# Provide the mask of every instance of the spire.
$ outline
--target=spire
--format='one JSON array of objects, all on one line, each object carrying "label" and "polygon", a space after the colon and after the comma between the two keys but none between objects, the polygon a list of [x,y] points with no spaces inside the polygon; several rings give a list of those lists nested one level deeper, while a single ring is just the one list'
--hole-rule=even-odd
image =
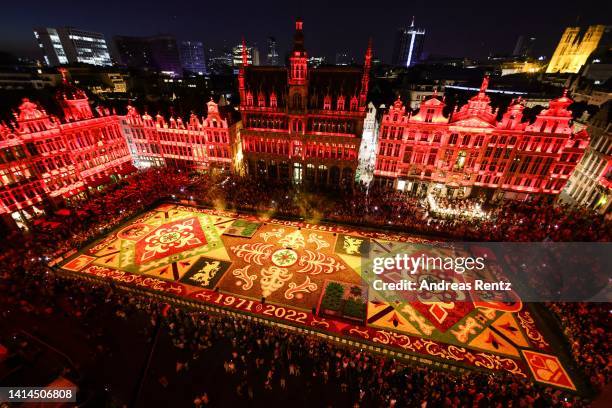
[{"label": "spire", "polygon": [[365,107],[366,105],[367,95],[369,87],[369,76],[371,67],[372,51],[372,39],[370,36],[368,43],[368,45],[364,59],[364,66],[363,70],[361,87],[359,101],[359,105]]},{"label": "spire", "polygon": [[246,104],[246,95],[245,88],[246,90],[245,78],[245,74],[246,68],[248,64],[248,56],[246,46],[246,42],[244,36],[242,38],[242,65],[239,70],[238,76],[239,92],[241,104]]},{"label": "spire", "polygon": [[368,45],[367,50],[365,55],[364,66],[364,71],[369,71],[370,67],[371,67],[372,51],[372,38],[370,37],[368,41]]},{"label": "spire", "polygon": [[488,87],[489,81],[489,77],[490,76],[486,75],[485,76],[483,79],[480,89],[480,93],[485,93]]},{"label": "spire", "polygon": [[[304,86],[307,84],[309,76],[308,71],[308,63],[307,65],[308,55],[304,48],[303,23],[301,19],[297,17],[295,24],[294,44],[292,52],[289,59],[288,81],[290,86]],[[302,94],[302,100],[307,100],[307,93]]]},{"label": "spire", "polygon": [[409,27],[414,27],[415,25],[415,16],[412,16],[411,26]]},{"label": "spire", "polygon": [[303,27],[303,23],[302,19],[298,17],[296,20],[295,25],[294,44],[293,51],[304,51],[304,42]]},{"label": "spire", "polygon": [[58,70],[60,73],[62,78],[62,82],[64,83],[68,83],[67,74],[67,69],[65,68],[59,68]]},{"label": "spire", "polygon": [[243,67],[246,67],[248,64],[248,55],[247,51],[246,42],[244,36],[242,38],[242,63]]}]

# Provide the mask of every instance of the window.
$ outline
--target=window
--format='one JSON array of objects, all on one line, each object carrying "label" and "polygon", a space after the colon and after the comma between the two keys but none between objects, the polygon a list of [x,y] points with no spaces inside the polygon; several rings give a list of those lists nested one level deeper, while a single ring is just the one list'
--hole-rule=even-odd
[{"label": "window", "polygon": [[405,147],[403,158],[403,163],[410,163],[411,161],[412,153],[412,149],[411,147],[407,147],[406,149]]},{"label": "window", "polygon": [[330,110],[331,108],[331,97],[328,95],[324,97],[324,110]]},{"label": "window", "polygon": [[302,99],[301,94],[294,94],[293,99],[293,105],[294,109],[301,109],[302,107]]},{"label": "window", "polygon": [[302,122],[300,120],[296,120],[295,122],[294,120],[294,131],[297,132],[301,132],[302,130]]},{"label": "window", "polygon": [[520,168],[520,173],[525,173],[527,170],[531,162],[532,157],[531,156],[527,156],[523,161]]},{"label": "window", "polygon": [[339,96],[337,102],[337,110],[344,110],[345,108],[345,97],[343,96]]},{"label": "window", "polygon": [[512,173],[516,172],[517,169],[520,162],[520,157],[519,159],[518,157],[513,160],[509,170]]},{"label": "window", "polygon": [[435,161],[437,154],[437,149],[433,149],[429,154],[428,158],[427,165],[431,166],[435,165]]},{"label": "window", "polygon": [[464,166],[466,158],[466,152],[462,150],[463,151],[459,151],[456,162],[455,167],[457,169],[462,169]]},{"label": "window", "polygon": [[425,122],[431,123],[432,121],[434,110],[432,108],[428,108],[426,114],[425,118]]}]

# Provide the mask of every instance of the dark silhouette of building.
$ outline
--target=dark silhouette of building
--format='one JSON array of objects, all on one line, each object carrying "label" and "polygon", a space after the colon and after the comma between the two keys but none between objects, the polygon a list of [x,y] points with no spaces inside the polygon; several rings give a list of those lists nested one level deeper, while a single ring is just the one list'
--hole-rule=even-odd
[{"label": "dark silhouette of building", "polygon": [[517,40],[515,47],[513,51],[513,56],[526,57],[530,57],[536,38],[534,37],[527,37],[523,35],[520,35]]},{"label": "dark silhouette of building", "polygon": [[337,52],[335,56],[335,65],[345,66],[350,65],[354,62],[353,61],[350,55],[346,52]]},{"label": "dark silhouette of building", "polygon": [[176,40],[173,36],[167,35],[156,35],[158,36],[142,37],[115,36],[114,41],[118,56],[122,64],[132,68],[154,71],[174,77],[178,76],[182,76],[182,67]]},{"label": "dark silhouette of building", "polygon": [[267,49],[266,64],[272,66],[280,65],[279,64],[279,57],[277,49],[277,43],[275,38],[273,37],[269,37],[267,41]]}]

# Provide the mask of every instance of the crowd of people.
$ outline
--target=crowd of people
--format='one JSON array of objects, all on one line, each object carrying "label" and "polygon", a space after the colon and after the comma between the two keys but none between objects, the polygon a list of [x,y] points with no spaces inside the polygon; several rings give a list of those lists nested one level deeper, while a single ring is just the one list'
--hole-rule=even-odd
[{"label": "crowd of people", "polygon": [[163,197],[169,197],[168,192],[175,192],[180,193],[181,188],[189,183],[188,174],[170,169],[147,169],[133,174],[100,190],[89,190],[85,199],[73,199],[66,208],[54,212],[42,217],[52,221],[43,223],[32,222],[30,226],[31,232],[17,239],[23,238],[33,240],[40,251],[47,257],[53,257],[72,248],[77,248],[101,235],[110,231],[126,219],[137,214]]},{"label": "crowd of people", "polygon": [[575,360],[587,376],[591,384],[599,390],[603,389],[605,385],[610,383],[611,377],[610,367],[612,363],[610,359],[611,344],[610,305],[605,303],[571,303],[548,303],[548,308],[555,313],[560,322],[566,337],[570,343],[571,350]]},{"label": "crowd of people", "polygon": [[[92,283],[48,272],[42,262],[28,265],[28,271],[3,277],[1,283],[7,295],[0,303],[2,317],[15,312],[46,316],[50,310],[67,314],[79,325],[92,332],[92,341],[97,342],[104,338],[104,330],[98,322],[110,306],[115,318],[149,323],[139,329],[150,343],[159,324],[169,335],[176,352],[176,370],[163,373],[158,382],[165,387],[170,383],[192,382],[177,374],[187,371],[200,360],[205,360],[210,370],[222,364],[223,369],[212,383],[204,382],[198,385],[199,391],[193,395],[194,407],[221,406],[220,401],[246,406],[274,406],[283,403],[301,406],[340,407],[501,407],[513,406],[534,407],[587,407],[589,400],[508,374],[478,372],[474,371],[453,372],[406,364],[400,361],[282,328],[244,319],[174,307],[147,296],[133,294],[104,283]],[[102,343],[98,348],[101,355],[113,351]],[[76,381],[78,372],[68,378]],[[165,355],[169,350],[158,350]]]},{"label": "crowd of people", "polygon": [[453,198],[441,197],[434,194],[427,195],[427,202],[429,210],[436,218],[468,219],[475,218],[486,218],[489,216],[483,209],[484,197],[472,198]]},{"label": "crowd of people", "polygon": [[[329,192],[310,193],[290,184],[233,176],[190,175],[166,168],[141,171],[100,192],[90,193],[86,200],[71,203],[58,228],[46,229],[32,224],[30,233],[13,235],[4,241],[0,262],[3,273],[1,281],[8,282],[17,303],[41,298],[53,303],[54,287],[63,287],[61,293],[72,301],[97,292],[106,300],[131,309],[136,304],[151,314],[153,320],[161,318],[174,339],[176,347],[189,352],[185,360],[198,358],[199,353],[219,342],[226,344],[233,351],[225,357],[225,374],[235,387],[236,395],[245,401],[264,400],[277,392],[286,394],[300,383],[310,395],[320,397],[323,406],[508,406],[508,400],[519,406],[583,406],[582,399],[512,377],[472,372],[458,374],[407,365],[358,350],[344,348],[322,340],[242,319],[208,315],[171,308],[162,319],[159,311],[166,306],[148,298],[135,297],[107,287],[89,288],[90,283],[68,283],[64,278],[49,275],[45,261],[68,249],[80,247],[162,199],[173,199],[208,205],[221,209],[233,209],[270,215],[301,217],[308,220],[323,220],[379,226],[444,237],[488,241],[610,241],[610,223],[602,217],[583,209],[574,209],[542,202],[508,202],[487,210],[488,217],[435,217],[424,199],[379,187]],[[555,303],[548,306],[559,318],[578,364],[598,390],[609,383],[609,313],[604,305]],[[208,405],[212,397],[200,394],[194,403],[198,406]],[[88,307],[95,308],[96,301],[87,301]]]},{"label": "crowd of people", "polygon": [[528,242],[549,240],[556,241],[609,241],[612,234],[612,224],[604,216],[589,210],[551,203],[544,199],[529,201],[507,201],[488,208],[477,199],[472,205],[479,207],[486,217],[470,217],[463,213],[458,216],[441,215],[431,210],[426,198],[414,197],[408,193],[374,185],[369,188],[342,189],[314,194],[308,190],[303,190],[288,182],[272,181],[235,176],[212,177],[208,175],[198,175],[181,196],[218,208],[227,208],[301,217],[308,220],[320,220],[397,228],[404,231],[450,238],[483,241],[499,241]]}]

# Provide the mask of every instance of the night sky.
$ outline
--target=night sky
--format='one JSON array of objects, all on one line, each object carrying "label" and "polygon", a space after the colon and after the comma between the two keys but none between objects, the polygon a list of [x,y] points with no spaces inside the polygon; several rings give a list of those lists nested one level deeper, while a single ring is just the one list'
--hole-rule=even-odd
[{"label": "night sky", "polygon": [[283,56],[291,41],[294,19],[298,15],[303,17],[307,51],[312,56],[324,55],[332,59],[336,52],[346,51],[360,62],[369,36],[373,37],[376,56],[388,62],[391,56],[395,31],[399,27],[409,25],[414,14],[417,26],[427,31],[424,48],[427,53],[457,56],[485,57],[490,53],[511,53],[518,35],[524,34],[537,37],[535,53],[550,56],[565,27],[569,25],[609,24],[612,13],[612,2],[603,0],[595,1],[512,1],[508,0],[488,1],[449,0],[409,1],[403,0],[369,1],[355,0],[302,1],[212,0],[157,1],[153,0],[29,0],[23,3],[13,0],[2,4],[0,15],[0,50],[34,57],[37,51],[32,32],[34,26],[72,26],[104,33],[108,41],[115,35],[148,35],[160,33],[174,34],[178,39],[202,40],[208,48],[237,44],[243,34],[249,44],[257,43],[263,58],[267,36],[277,37],[279,53]]}]

